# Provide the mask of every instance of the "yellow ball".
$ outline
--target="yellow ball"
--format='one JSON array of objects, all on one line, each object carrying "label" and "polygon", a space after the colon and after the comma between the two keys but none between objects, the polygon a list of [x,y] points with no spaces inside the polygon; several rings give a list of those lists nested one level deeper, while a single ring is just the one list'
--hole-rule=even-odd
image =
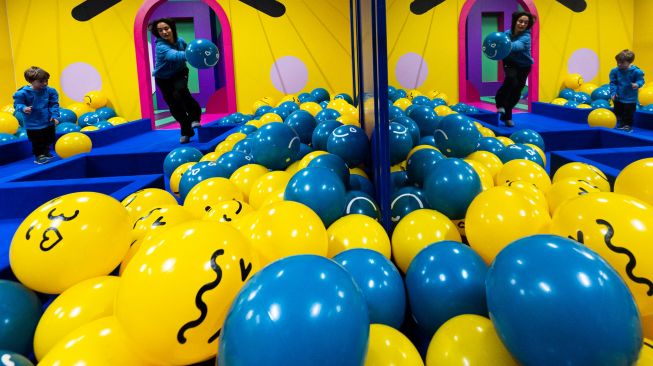
[{"label": "yellow ball", "polygon": [[107,120],[110,123],[115,126],[118,125],[120,125],[128,122],[126,118],[115,116],[117,117],[112,117]]},{"label": "yellow ball", "polygon": [[336,110],[342,109],[342,107],[349,106],[349,104],[343,99],[334,99],[330,101],[329,101],[327,105],[327,109],[328,108]]},{"label": "yellow ball", "polygon": [[257,129],[261,127],[263,125],[261,121],[257,119],[253,119],[245,123],[245,125],[251,125],[257,128]]},{"label": "yellow ball", "polygon": [[8,104],[0,108],[0,112],[2,112],[7,113],[13,115],[13,114],[15,111],[13,104]]},{"label": "yellow ball", "polygon": [[4,133],[13,135],[17,132],[20,125],[17,119],[11,114],[3,112],[0,112],[0,133]]},{"label": "yellow ball", "polygon": [[449,107],[445,105],[439,105],[434,108],[435,113],[439,116],[446,116],[455,112]]},{"label": "yellow ball", "polygon": [[349,114],[344,114],[339,117],[336,118],[337,121],[340,122],[344,125],[352,125],[360,127],[360,124],[358,116]]},{"label": "yellow ball", "polygon": [[397,225],[392,235],[392,254],[398,267],[405,273],[414,257],[424,248],[433,243],[446,240],[450,240],[460,242],[461,238],[456,226],[451,220],[441,213],[437,211],[429,209],[419,209],[410,213],[401,219]]},{"label": "yellow ball", "polygon": [[496,137],[496,135],[493,130],[490,129],[486,127],[482,126],[483,127],[478,128],[479,131],[483,137]]},{"label": "yellow ball", "polygon": [[599,192],[584,195],[568,200],[557,209],[553,217],[550,231],[554,234],[575,239],[596,252],[614,268],[628,286],[637,304],[641,314],[648,314],[653,312],[653,298],[648,294],[649,286],[643,285],[639,279],[653,279],[653,248],[651,244],[653,240],[653,207],[641,201],[631,197],[611,192]]},{"label": "yellow ball", "polygon": [[58,343],[51,350],[39,364],[41,366],[82,365],[107,366],[117,365],[152,366],[152,364],[143,360],[140,356],[136,354],[136,350],[130,345],[131,341],[127,337],[124,331],[114,316],[109,316],[95,320],[76,329],[67,335]]},{"label": "yellow ball", "polygon": [[565,78],[563,83],[566,88],[570,88],[576,90],[578,90],[583,83],[584,81],[581,75],[576,73],[572,74],[568,74]]},{"label": "yellow ball", "polygon": [[504,164],[501,170],[497,175],[495,179],[496,185],[502,185],[514,181],[527,181],[532,183],[540,190],[544,193],[548,192],[551,186],[551,181],[546,171],[538,164],[529,160],[521,159],[515,159]]},{"label": "yellow ball", "polygon": [[406,161],[407,160],[412,156],[412,154],[419,150],[424,149],[433,149],[439,152],[439,149],[431,145],[422,144],[414,147],[410,150],[406,157]]},{"label": "yellow ball", "polygon": [[[653,341],[648,337],[644,339],[643,343],[638,360],[636,364],[638,366],[646,366],[653,365],[653,347],[650,345],[653,345]],[[646,334],[646,329],[643,333]]]},{"label": "yellow ball", "polygon": [[504,366],[514,366],[518,365],[501,341],[493,324],[489,319],[479,315],[469,314],[463,314],[450,319],[443,324],[434,335],[429,344],[426,359],[426,366],[451,365],[464,365],[487,366],[499,365]]},{"label": "yellow ball", "polygon": [[283,122],[283,120],[279,115],[275,113],[269,112],[270,113],[266,113],[260,117],[261,126],[267,124],[267,123],[278,122]]},{"label": "yellow ball", "polygon": [[586,93],[589,95],[591,95],[594,90],[598,88],[598,87],[596,84],[592,83],[584,83],[579,87],[579,91],[582,92]]},{"label": "yellow ball", "polygon": [[89,126],[82,127],[80,131],[83,132],[88,132],[100,130],[99,129],[98,127],[93,125],[89,125]]},{"label": "yellow ball", "polygon": [[78,132],[70,132],[60,137],[55,144],[55,150],[58,155],[64,159],[76,155],[90,152],[92,149],[92,140],[86,135],[82,133]]},{"label": "yellow ball", "polygon": [[280,190],[285,190],[285,188],[292,176],[290,173],[283,171],[272,171],[261,176],[257,179],[254,182],[249,193],[249,203],[254,209],[258,209],[262,207],[263,203],[267,197],[269,195]]},{"label": "yellow ball", "polygon": [[330,225],[327,230],[328,240],[328,257],[332,258],[338,254],[346,250],[356,248],[362,248],[374,250],[380,253],[390,260],[391,252],[391,246],[389,237],[382,225],[374,219],[366,215],[358,214],[352,214],[341,217]]},{"label": "yellow ball", "polygon": [[277,104],[277,107],[281,105],[282,103],[290,101],[291,102],[293,102],[299,104],[299,100],[298,97],[292,94],[288,94],[290,95],[285,95],[285,96],[281,98]]},{"label": "yellow ball", "polygon": [[142,248],[134,256],[122,275],[122,281],[115,300],[115,315],[127,335],[131,345],[151,362],[162,364],[192,364],[216,356],[221,327],[231,303],[246,280],[259,269],[258,259],[241,234],[234,228],[226,224],[210,221],[193,220],[174,226],[142,243]]},{"label": "yellow ball", "polygon": [[639,103],[643,106],[649,105],[653,104],[653,86],[648,86],[639,90],[638,97]]},{"label": "yellow ball", "polygon": [[604,108],[597,108],[590,112],[587,119],[589,126],[594,127],[600,127],[613,128],[616,126],[617,120],[616,116],[611,110]]},{"label": "yellow ball", "polygon": [[350,174],[356,174],[368,179],[369,179],[368,175],[366,174],[364,170],[358,167],[349,168]]},{"label": "yellow ball", "polygon": [[605,174],[601,170],[594,166],[589,164],[578,162],[571,162],[573,163],[568,163],[558,168],[553,177],[552,182],[555,183],[566,178],[574,178],[579,180],[583,180],[594,186],[598,187],[602,192],[611,192],[610,184]]},{"label": "yellow ball", "polygon": [[249,194],[256,180],[270,171],[267,168],[261,165],[257,164],[247,164],[235,170],[230,177],[229,180],[237,186],[243,195],[243,201],[249,203]]},{"label": "yellow ball", "polygon": [[546,212],[548,212],[549,208],[546,196],[536,185],[529,181],[510,181],[502,185],[518,190],[531,200],[538,204],[539,207]]},{"label": "yellow ball", "polygon": [[224,201],[235,199],[239,201],[243,201],[243,196],[238,187],[227,178],[219,177],[207,179],[195,185],[188,193],[184,201],[183,206],[193,214],[197,218],[202,218],[212,207],[217,205]]},{"label": "yellow ball", "polygon": [[298,170],[299,165],[300,161],[295,161],[289,165],[285,170],[287,172],[292,175],[294,175]]},{"label": "yellow ball", "polygon": [[300,105],[300,109],[309,112],[314,118],[316,114],[322,110],[322,108],[318,103],[312,102],[305,102]]},{"label": "yellow ball", "polygon": [[371,324],[370,327],[367,353],[364,365],[367,366],[423,366],[424,364],[418,351],[409,339],[401,332],[389,326],[382,324]]},{"label": "yellow ball", "polygon": [[151,209],[165,205],[177,205],[177,200],[168,192],[162,189],[156,188],[147,188],[134,192],[121,201],[121,203],[129,214],[132,221],[134,221],[148,213]]},{"label": "yellow ball", "polygon": [[320,150],[316,150],[309,153],[304,156],[299,162],[298,168],[297,171],[298,171],[307,167],[310,162],[316,157],[321,155],[328,154],[328,152]]},{"label": "yellow ball", "polygon": [[274,98],[270,97],[264,97],[254,102],[252,106],[252,113],[255,113],[259,107],[263,106],[272,106],[276,103],[275,102]]},{"label": "yellow ball", "polygon": [[235,143],[231,141],[223,140],[216,147],[214,151],[216,153],[220,156],[221,155],[232,150],[233,146]]},{"label": "yellow ball", "polygon": [[268,205],[272,204],[273,203],[284,201],[284,197],[285,189],[278,189],[265,196],[264,200],[260,204],[259,208],[264,208]]},{"label": "yellow ball", "polygon": [[100,91],[91,91],[84,95],[84,102],[92,108],[95,109],[101,108],[106,106],[108,102],[107,96],[104,92]]},{"label": "yellow ball", "polygon": [[250,228],[248,237],[252,246],[260,255],[261,264],[265,265],[275,260],[298,254],[313,254],[323,256],[327,256],[328,244],[327,231],[318,215],[305,205],[291,201],[280,201],[268,205],[258,211],[255,221]]},{"label": "yellow ball", "polygon": [[93,109],[88,104],[84,103],[74,103],[70,105],[66,108],[74,112],[78,119],[82,114],[93,111]]},{"label": "yellow ball", "polygon": [[578,104],[576,107],[576,108],[581,109],[590,109],[593,107],[590,105],[586,104],[582,103],[584,104]]},{"label": "yellow ball", "polygon": [[50,304],[41,317],[34,333],[34,350],[37,360],[42,360],[45,356],[57,343],[71,332],[84,325],[101,318],[113,315],[114,300],[116,295],[120,278],[113,276],[102,276],[88,279],[69,288],[62,293]]},{"label": "yellow ball", "polygon": [[497,136],[496,138],[505,146],[513,145],[514,143],[514,141],[507,137],[503,136]]},{"label": "yellow ball", "polygon": [[568,200],[589,193],[602,192],[599,188],[586,181],[574,178],[565,178],[557,181],[552,185],[549,191],[546,195],[550,214],[553,215],[557,209],[559,207]]},{"label": "yellow ball", "polygon": [[484,151],[476,151],[469,155],[464,159],[476,161],[481,163],[488,169],[491,174],[493,178],[502,170],[503,164],[501,160],[494,154],[490,152]]},{"label": "yellow ball", "polygon": [[494,186],[494,178],[489,170],[484,164],[474,160],[468,159],[464,159],[474,170],[480,178],[482,189],[484,191]]},{"label": "yellow ball", "polygon": [[234,199],[221,202],[216,205],[212,206],[210,210],[205,215],[202,219],[208,220],[229,223],[253,212],[254,210],[251,206],[243,201]]},{"label": "yellow ball", "polygon": [[407,110],[405,109],[412,105],[412,102],[407,98],[398,98],[393,104],[393,105],[398,107],[402,109],[403,110]]},{"label": "yellow ball", "polygon": [[185,172],[197,162],[188,162],[179,166],[175,169],[170,177],[169,182],[170,190],[174,196],[178,197],[180,196],[179,191],[179,185],[182,177]]},{"label": "yellow ball", "polygon": [[110,196],[93,192],[80,192],[60,196],[44,204],[28,215],[18,228],[12,240],[9,252],[9,259],[13,272],[22,283],[33,290],[50,294],[57,294],[86,279],[109,274],[120,262],[128,250],[131,242],[131,227],[128,213],[120,203]]},{"label": "yellow ball", "polygon": [[236,132],[229,135],[225,140],[230,142],[233,144],[234,144],[246,138],[248,136],[245,134],[240,132]]},{"label": "yellow ball", "polygon": [[647,158],[635,161],[624,168],[619,174],[616,179],[614,187],[614,192],[631,196],[653,205],[653,158]]},{"label": "yellow ball", "polygon": [[407,92],[407,99],[408,97],[411,101],[417,96],[419,96],[423,95],[420,91],[416,89],[412,89]]},{"label": "yellow ball", "polygon": [[206,154],[200,159],[200,162],[208,161],[212,161],[214,162],[225,152],[218,151],[214,151]]},{"label": "yellow ball", "polygon": [[564,106],[568,101],[567,99],[563,98],[555,98],[549,103],[555,105]]},{"label": "yellow ball", "polygon": [[513,241],[522,237],[546,232],[551,220],[548,211],[543,209],[540,205],[518,189],[502,186],[497,186],[481,193],[473,200],[467,211],[465,219],[465,229],[470,246],[483,258],[486,263],[490,264],[499,252],[502,249]]}]

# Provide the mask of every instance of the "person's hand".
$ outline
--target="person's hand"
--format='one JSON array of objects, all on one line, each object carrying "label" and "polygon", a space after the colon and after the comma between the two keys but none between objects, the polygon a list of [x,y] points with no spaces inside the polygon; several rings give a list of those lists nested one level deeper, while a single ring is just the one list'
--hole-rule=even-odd
[{"label": "person's hand", "polygon": [[59,123],[59,120],[55,118],[51,118],[51,121],[53,121],[56,127]]},{"label": "person's hand", "polygon": [[615,95],[613,95],[612,94],[611,99],[614,101],[616,97],[616,93]]},{"label": "person's hand", "polygon": [[23,112],[26,114],[30,114],[32,110],[32,107],[30,106],[23,108]]},{"label": "person's hand", "polygon": [[638,89],[638,84],[636,83],[631,83],[632,88],[634,89]]}]

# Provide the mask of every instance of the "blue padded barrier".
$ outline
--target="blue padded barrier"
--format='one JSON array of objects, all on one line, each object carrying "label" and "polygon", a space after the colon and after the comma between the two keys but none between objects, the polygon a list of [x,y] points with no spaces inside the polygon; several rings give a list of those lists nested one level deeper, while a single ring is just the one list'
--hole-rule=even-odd
[{"label": "blue padded barrier", "polygon": [[653,112],[640,111],[636,111],[635,114],[634,118],[634,122],[633,124],[635,128],[640,128],[649,130],[653,130]]},{"label": "blue padded barrier", "polygon": [[586,124],[587,122],[587,118],[592,109],[583,109],[561,106],[548,103],[537,102],[533,102],[531,106],[531,113],[537,114],[575,123]]},{"label": "blue padded barrier", "polygon": [[[208,142],[229,132],[234,128],[240,126],[236,124],[224,125],[217,124],[215,121],[211,123],[203,126],[197,130],[198,142],[203,143]],[[220,141],[227,137],[225,135]]]}]

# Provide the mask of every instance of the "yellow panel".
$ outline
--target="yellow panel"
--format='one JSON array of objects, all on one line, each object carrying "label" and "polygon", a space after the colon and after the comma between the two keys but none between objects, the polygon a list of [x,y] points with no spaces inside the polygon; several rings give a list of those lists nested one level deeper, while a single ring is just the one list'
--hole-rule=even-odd
[{"label": "yellow panel", "polygon": [[[16,91],[14,77],[14,69],[12,56],[11,52],[4,52],[0,52],[0,107],[9,104],[13,103],[12,95]],[[0,50],[5,50],[10,51],[11,48],[6,9],[6,0],[0,0]]]},{"label": "yellow panel", "polygon": [[651,32],[651,22],[653,19],[653,1],[634,1],[634,20],[634,42],[633,50],[636,54],[635,64],[639,67],[644,70],[646,81],[653,81],[653,32]]}]

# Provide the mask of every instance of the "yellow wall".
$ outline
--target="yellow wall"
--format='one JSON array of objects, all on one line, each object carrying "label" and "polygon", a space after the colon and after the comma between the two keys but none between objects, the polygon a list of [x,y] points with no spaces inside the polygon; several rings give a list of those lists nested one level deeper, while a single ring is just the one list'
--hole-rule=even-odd
[{"label": "yellow wall", "polygon": [[635,64],[644,70],[645,74],[645,79],[650,85],[650,81],[653,81],[653,33],[651,23],[653,19],[653,1],[641,1],[635,1],[634,18],[634,23],[636,26],[634,30],[634,41],[633,50],[636,54]]},{"label": "yellow wall", "polygon": [[0,53],[0,106],[2,106],[13,103],[12,96],[15,91],[14,71],[10,42],[10,35],[8,27],[8,21],[6,11],[6,0],[0,0],[0,50],[3,50]]}]

